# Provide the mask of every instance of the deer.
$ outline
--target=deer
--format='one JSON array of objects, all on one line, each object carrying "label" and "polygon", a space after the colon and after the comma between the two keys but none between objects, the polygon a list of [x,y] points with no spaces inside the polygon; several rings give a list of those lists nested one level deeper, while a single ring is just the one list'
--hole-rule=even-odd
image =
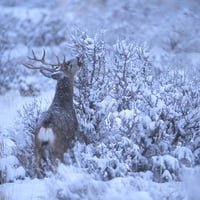
[{"label": "deer", "polygon": [[[51,104],[47,111],[43,112],[36,125],[34,130],[35,140],[34,150],[35,156],[35,174],[38,178],[46,176],[46,170],[55,171],[58,162],[64,162],[64,154],[69,148],[71,143],[74,139],[78,128],[78,123],[75,110],[73,104],[73,87],[74,77],[79,69],[83,66],[83,56],[78,56],[70,60],[66,61],[65,56],[62,62],[60,60],[58,56],[56,56],[58,62],[54,64],[47,62],[45,57],[46,53],[43,48],[43,54],[41,58],[38,58],[32,49],[32,57],[27,57],[31,62],[22,64],[27,68],[35,70],[39,70],[45,77],[53,79],[57,81],[55,93]],[[40,63],[36,66],[31,63]]]}]

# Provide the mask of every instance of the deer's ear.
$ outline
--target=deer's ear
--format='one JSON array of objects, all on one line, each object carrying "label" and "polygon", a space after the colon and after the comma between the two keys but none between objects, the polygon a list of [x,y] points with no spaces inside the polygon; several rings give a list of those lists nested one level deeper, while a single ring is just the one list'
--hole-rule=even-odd
[{"label": "deer's ear", "polygon": [[56,72],[51,74],[51,78],[56,79],[54,80],[59,80],[63,78],[65,77],[63,76],[65,76],[63,72],[59,71],[60,72]]}]

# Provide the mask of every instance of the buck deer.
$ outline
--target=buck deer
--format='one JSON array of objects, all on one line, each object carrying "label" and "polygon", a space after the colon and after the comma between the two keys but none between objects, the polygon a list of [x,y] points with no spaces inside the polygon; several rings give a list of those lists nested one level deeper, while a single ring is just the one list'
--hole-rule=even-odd
[{"label": "buck deer", "polygon": [[70,143],[74,138],[77,130],[78,124],[75,111],[73,105],[73,85],[74,77],[77,71],[83,64],[81,56],[68,61],[64,59],[62,63],[56,55],[57,60],[56,64],[46,62],[45,55],[45,50],[43,50],[43,54],[41,59],[37,57],[32,50],[33,57],[27,57],[32,61],[39,62],[41,66],[35,66],[30,63],[25,63],[24,66],[30,69],[38,69],[45,76],[57,80],[56,91],[52,102],[48,110],[42,114],[41,118],[39,119],[35,129],[35,152],[36,168],[35,170],[36,176],[40,177],[45,176],[45,170],[54,170],[57,160],[64,161],[64,153],[69,147]]}]

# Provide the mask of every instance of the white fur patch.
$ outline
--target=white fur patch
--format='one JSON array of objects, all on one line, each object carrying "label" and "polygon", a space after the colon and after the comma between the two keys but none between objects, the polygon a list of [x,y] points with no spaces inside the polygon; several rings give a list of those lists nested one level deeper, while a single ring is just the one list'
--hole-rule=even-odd
[{"label": "white fur patch", "polygon": [[52,129],[50,128],[45,128],[41,127],[39,132],[38,134],[38,138],[41,143],[44,142],[49,142],[52,146],[55,140],[55,136]]}]

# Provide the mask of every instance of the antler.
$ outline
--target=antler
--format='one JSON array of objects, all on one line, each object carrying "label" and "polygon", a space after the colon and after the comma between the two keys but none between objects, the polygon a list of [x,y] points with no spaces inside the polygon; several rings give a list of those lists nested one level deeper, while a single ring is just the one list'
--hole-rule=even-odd
[{"label": "antler", "polygon": [[[31,69],[36,69],[45,70],[51,72],[55,72],[60,71],[63,66],[65,62],[65,56],[62,63],[61,61],[60,63],[60,60],[58,56],[56,56],[57,61],[58,62],[54,64],[46,62],[45,57],[46,53],[44,48],[43,51],[43,53],[42,58],[37,58],[37,56],[36,56],[34,51],[32,49],[32,53],[33,57],[28,57],[29,60],[36,61],[41,63],[44,65],[39,66],[35,66],[29,63],[24,63],[23,65],[28,68]],[[46,66],[50,66],[50,68],[48,67]]]}]

